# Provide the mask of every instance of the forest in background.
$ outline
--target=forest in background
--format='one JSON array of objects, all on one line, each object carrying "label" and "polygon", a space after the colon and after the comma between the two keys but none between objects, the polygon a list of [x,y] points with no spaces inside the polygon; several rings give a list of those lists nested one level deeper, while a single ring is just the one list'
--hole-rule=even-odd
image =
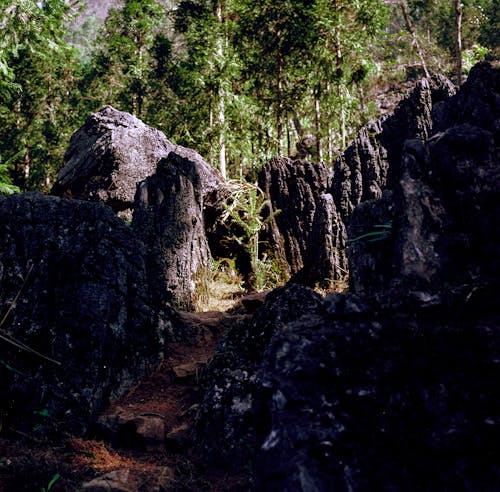
[{"label": "forest in background", "polygon": [[61,165],[71,134],[82,125],[88,115],[108,103],[163,131],[172,142],[196,149],[227,177],[252,179],[261,164],[276,154],[291,155],[298,140],[311,133],[318,139],[315,158],[331,164],[360,126],[381,113],[375,102],[376,95],[424,75],[442,73],[459,84],[473,64],[489,53],[498,54],[500,26],[498,0],[295,0],[183,0],[179,1],[125,0],[123,7],[110,10],[103,26],[93,17],[78,21],[79,11],[86,2],[57,0],[0,0],[0,193],[29,190],[49,190]]}]

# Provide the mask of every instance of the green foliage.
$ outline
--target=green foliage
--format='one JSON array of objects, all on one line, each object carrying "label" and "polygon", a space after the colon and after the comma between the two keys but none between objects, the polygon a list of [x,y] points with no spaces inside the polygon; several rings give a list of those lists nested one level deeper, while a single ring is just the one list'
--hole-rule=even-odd
[{"label": "green foliage", "polygon": [[374,230],[351,239],[347,239],[347,243],[352,243],[357,242],[362,240],[366,240],[369,242],[375,242],[387,239],[389,238],[392,232],[392,220],[384,224],[377,224],[373,226]]},{"label": "green foliage", "polygon": [[233,238],[244,246],[250,256],[251,266],[254,277],[254,287],[259,291],[264,289],[270,281],[274,284],[277,283],[279,274],[272,262],[265,257],[261,257],[260,252],[259,234],[263,228],[279,211],[273,214],[263,218],[265,210],[269,205],[269,200],[266,199],[261,189],[256,185],[243,180],[230,180],[229,184],[231,191],[231,197],[225,205],[225,213],[223,217],[223,221],[231,220],[235,224],[240,227],[243,233],[238,237]]},{"label": "green foliage", "polygon": [[77,72],[76,51],[66,41],[69,8],[63,0],[47,0],[39,3],[29,0],[9,2],[2,0],[0,4],[0,16],[4,34],[1,41],[0,67],[6,77],[0,85],[0,152],[16,184],[28,189],[47,189],[61,165],[64,151],[70,136],[80,121],[74,109],[78,96],[76,84]]},{"label": "green foliage", "polygon": [[[384,85],[422,75],[413,42],[417,39],[430,72],[451,72],[454,55],[454,12],[451,0],[407,0],[409,14],[415,31],[415,40],[409,34],[398,2],[379,0],[256,0],[182,0],[174,3],[155,0],[125,0],[122,7],[111,10],[102,29],[90,18],[76,29],[69,3],[62,0],[0,0],[0,166],[0,194],[10,193],[17,188],[48,190],[60,166],[71,135],[89,113],[108,103],[132,113],[163,132],[176,143],[195,148],[226,175],[233,178],[253,178],[261,164],[276,154],[294,154],[296,142],[308,133],[316,135],[318,143],[316,158],[331,164],[360,126],[375,116],[377,108],[370,100]],[[499,49],[499,12],[497,0],[463,0],[463,66],[465,72],[490,49]]]},{"label": "green foliage", "polygon": [[60,474],[57,473],[53,475],[53,476],[49,482],[47,486],[48,487],[43,487],[41,488],[41,492],[50,492],[57,481],[61,478]]}]

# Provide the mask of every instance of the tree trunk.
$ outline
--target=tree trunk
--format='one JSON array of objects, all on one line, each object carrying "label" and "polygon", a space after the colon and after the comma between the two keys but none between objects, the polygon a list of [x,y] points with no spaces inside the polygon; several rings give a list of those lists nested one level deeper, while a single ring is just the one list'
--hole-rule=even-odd
[{"label": "tree trunk", "polygon": [[[421,62],[422,67],[426,76],[428,79],[430,75],[428,71],[422,51],[419,44],[418,39],[412,24],[407,7],[406,0],[400,2],[400,6],[405,22],[407,28],[412,38],[413,44],[414,45]],[[461,0],[455,0],[459,2]]]},{"label": "tree trunk", "polygon": [[323,160],[323,156],[321,144],[321,109],[320,105],[319,94],[315,99],[315,116],[316,136],[317,154],[319,162]]},{"label": "tree trunk", "polygon": [[277,124],[277,150],[278,156],[282,154],[283,119],[283,84],[282,80],[283,72],[283,60],[281,48],[281,31],[278,31],[277,36],[278,49],[277,54],[277,104],[276,112]]},{"label": "tree trunk", "polygon": [[456,68],[457,86],[461,86],[462,76],[462,9],[461,0],[454,0],[456,17],[455,16],[456,30],[456,38],[455,42],[456,46]]},{"label": "tree trunk", "polygon": [[[219,80],[218,93],[218,114],[219,134],[218,138],[219,150],[219,168],[224,178],[226,178],[227,171],[226,154],[225,129],[225,92],[222,84]],[[222,33],[217,40],[217,56],[220,64],[224,56],[225,33],[224,31],[223,6],[220,0],[217,4],[217,18],[220,25]],[[221,72],[220,77],[224,76]]]}]

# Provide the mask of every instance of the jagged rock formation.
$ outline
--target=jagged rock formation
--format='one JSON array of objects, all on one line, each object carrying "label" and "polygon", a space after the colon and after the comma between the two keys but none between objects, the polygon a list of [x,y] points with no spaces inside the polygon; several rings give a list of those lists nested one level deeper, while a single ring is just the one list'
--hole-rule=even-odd
[{"label": "jagged rock formation", "polygon": [[330,194],[324,193],[318,199],[308,243],[307,253],[304,259],[304,267],[292,277],[291,281],[312,287],[318,287],[326,291],[334,290],[338,282],[346,278],[348,273],[348,266],[346,248],[347,232],[344,224],[335,206],[333,198]]},{"label": "jagged rock formation", "polygon": [[272,342],[260,378],[268,393],[269,413],[259,416],[270,423],[267,436],[256,453],[256,490],[342,491],[401,490],[461,490],[466,483],[469,490],[487,490],[500,479],[500,467],[496,458],[500,450],[498,408],[500,393],[498,388],[500,340],[496,330],[500,317],[457,310],[398,312],[382,312],[352,295],[331,295],[316,313],[308,314],[280,331]]},{"label": "jagged rock formation", "polygon": [[392,115],[369,124],[361,130],[354,141],[335,163],[333,184],[330,190],[343,221],[347,226],[354,208],[363,201],[380,198],[384,189],[392,187],[400,177],[400,164],[405,140],[416,138],[426,141],[431,134],[433,124],[431,115],[433,106],[454,94],[453,84],[443,77],[437,76],[430,79],[423,79],[408,96],[400,102]]},{"label": "jagged rock formation", "polygon": [[[202,442],[212,442],[211,456],[223,456],[227,448],[236,454],[247,445],[253,450],[256,490],[368,491],[373,490],[489,490],[500,482],[500,421],[498,415],[500,364],[499,311],[496,296],[500,286],[500,263],[498,257],[500,175],[499,171],[500,85],[498,65],[485,63],[475,67],[460,92],[435,106],[436,126],[427,121],[421,140],[414,137],[383,148],[402,157],[394,170],[387,169],[386,189],[375,198],[364,200],[352,211],[344,207],[350,230],[349,254],[351,293],[331,295],[319,303],[306,304],[299,317],[288,316],[290,304],[297,305],[295,293],[286,289],[275,293],[272,304],[266,303],[252,321],[234,330],[232,352],[227,371],[208,373],[214,379],[205,382],[207,401],[218,400],[216,420],[201,411],[198,429],[207,429]],[[252,337],[252,327],[263,327],[270,336]],[[244,368],[236,384],[228,375],[238,367]],[[249,367],[243,362],[252,351],[260,354]],[[358,185],[363,183],[364,164],[360,161]],[[223,438],[217,447],[219,437],[231,436],[230,445]],[[274,305],[283,311],[265,313]],[[232,435],[224,426],[228,422]]]},{"label": "jagged rock formation", "polygon": [[303,268],[309,244],[309,238],[318,200],[321,194],[326,191],[329,172],[325,165],[287,158],[274,158],[265,164],[259,173],[258,180],[259,186],[270,201],[269,215],[277,214],[270,221],[267,230],[262,239],[268,244],[268,250],[278,259],[284,259],[282,268],[287,269],[289,274],[294,274]]},{"label": "jagged rock formation", "polygon": [[55,195],[106,203],[117,213],[127,219],[131,218],[137,184],[155,173],[158,161],[167,156],[171,151],[195,163],[202,185],[203,195],[210,195],[224,185],[224,180],[218,171],[214,169],[194,150],[175,145],[167,139],[163,133],[150,127],[129,113],[119,111],[110,106],[106,106],[90,116],[82,127],[73,134],[65,158],[66,163],[59,173],[52,191]]},{"label": "jagged rock formation", "polygon": [[[131,230],[104,205],[27,193],[0,200],[0,306],[11,309],[1,326],[0,357],[0,402],[4,425],[31,432],[35,427],[47,430],[68,431],[80,434],[87,430],[92,420],[108,401],[128,390],[157,365],[162,347],[162,339],[171,326],[168,313],[161,314],[153,303],[147,279],[143,246],[134,236]],[[60,363],[55,363],[19,347],[19,342]]]},{"label": "jagged rock formation", "polygon": [[199,173],[199,167],[195,160],[186,158],[173,152],[159,162],[155,174],[138,185],[132,228],[147,247],[147,263],[150,281],[157,298],[157,302],[166,302],[178,310],[193,311],[207,293],[207,284],[210,272],[210,254],[204,228],[202,178]]}]

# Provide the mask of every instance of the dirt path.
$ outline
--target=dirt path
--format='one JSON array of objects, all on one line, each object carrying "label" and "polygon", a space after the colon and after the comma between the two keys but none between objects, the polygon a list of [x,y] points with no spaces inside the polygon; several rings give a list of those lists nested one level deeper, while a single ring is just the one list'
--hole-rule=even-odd
[{"label": "dirt path", "polygon": [[[230,463],[221,468],[205,467],[203,458],[190,440],[190,430],[200,398],[199,377],[204,366],[213,353],[222,334],[230,325],[235,316],[219,312],[181,313],[182,318],[192,326],[197,334],[189,343],[173,343],[166,358],[156,372],[126,395],[113,403],[99,419],[95,439],[79,439],[70,437],[60,442],[38,442],[27,436],[14,435],[0,440],[0,492],[47,490],[52,479],[51,492],[85,490],[96,492],[112,490],[116,492],[192,491],[244,491],[250,489],[249,478],[245,470],[233,470]],[[85,482],[88,488],[80,489]]]}]

